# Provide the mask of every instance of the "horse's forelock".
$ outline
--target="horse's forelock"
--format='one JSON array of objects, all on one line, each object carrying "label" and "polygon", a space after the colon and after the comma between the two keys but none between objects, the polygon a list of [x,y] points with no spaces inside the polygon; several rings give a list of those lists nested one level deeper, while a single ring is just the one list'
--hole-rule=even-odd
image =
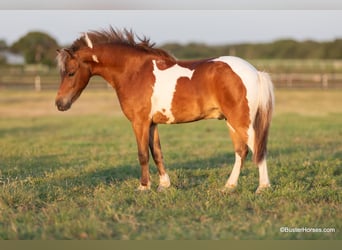
[{"label": "horse's forelock", "polygon": [[61,72],[65,72],[66,68],[66,62],[67,60],[70,56],[68,52],[64,49],[60,49],[62,50],[59,50],[56,58],[57,62],[57,65],[60,71]]},{"label": "horse's forelock", "polygon": [[56,58],[57,62],[58,69],[59,67],[60,72],[64,72],[65,70],[65,56],[64,58],[63,53],[60,52],[60,54],[59,52]]}]

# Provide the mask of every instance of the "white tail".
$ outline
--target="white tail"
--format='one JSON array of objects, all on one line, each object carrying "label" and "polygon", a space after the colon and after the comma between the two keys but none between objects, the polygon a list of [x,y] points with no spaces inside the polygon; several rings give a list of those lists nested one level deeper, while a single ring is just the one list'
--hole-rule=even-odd
[{"label": "white tail", "polygon": [[259,85],[259,107],[263,109],[263,110],[267,110],[270,108],[272,109],[274,106],[274,99],[273,84],[271,79],[268,73],[258,71]]}]

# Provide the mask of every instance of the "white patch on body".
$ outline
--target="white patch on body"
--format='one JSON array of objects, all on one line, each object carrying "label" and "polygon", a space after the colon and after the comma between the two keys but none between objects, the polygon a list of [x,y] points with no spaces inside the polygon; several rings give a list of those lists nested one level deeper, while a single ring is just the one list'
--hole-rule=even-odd
[{"label": "white patch on body", "polygon": [[87,33],[84,33],[84,38],[88,47],[92,49],[93,47],[93,45],[90,39],[91,38],[89,38]]},{"label": "white patch on body", "polygon": [[155,77],[155,83],[153,88],[153,92],[151,98],[151,105],[150,117],[151,119],[158,111],[164,115],[168,118],[167,123],[172,123],[175,119],[173,115],[171,110],[173,97],[175,92],[178,79],[182,77],[186,77],[191,79],[193,72],[194,71],[187,68],[182,67],[177,64],[171,67],[164,70],[158,69],[157,65],[155,60],[153,60],[153,73]]},{"label": "white patch on body", "polygon": [[258,108],[259,102],[259,95],[258,91],[259,85],[258,83],[259,79],[258,72],[251,64],[244,60],[240,58],[231,56],[220,57],[212,60],[213,61],[219,61],[228,64],[231,68],[241,79],[246,88],[247,92],[247,98],[249,109],[249,114],[251,123],[247,132],[248,134],[248,145],[253,152],[254,148],[254,135],[253,122]]}]

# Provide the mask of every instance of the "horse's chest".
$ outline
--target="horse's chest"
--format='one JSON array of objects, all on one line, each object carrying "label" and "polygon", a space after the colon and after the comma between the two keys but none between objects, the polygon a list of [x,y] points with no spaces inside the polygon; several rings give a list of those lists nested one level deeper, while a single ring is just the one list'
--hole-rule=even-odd
[{"label": "horse's chest", "polygon": [[176,90],[176,88],[180,78],[186,78],[191,79],[193,72],[194,71],[187,68],[182,67],[176,64],[168,69],[162,70],[158,69],[155,61],[153,61],[153,74],[155,78],[151,100],[151,106],[150,117],[156,122],[167,123],[171,123],[175,121],[174,115],[172,111],[172,104]]}]

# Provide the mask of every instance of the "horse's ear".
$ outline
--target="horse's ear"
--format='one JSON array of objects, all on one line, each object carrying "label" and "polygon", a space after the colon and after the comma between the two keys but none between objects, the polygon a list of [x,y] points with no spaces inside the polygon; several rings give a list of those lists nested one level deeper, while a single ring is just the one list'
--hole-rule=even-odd
[{"label": "horse's ear", "polygon": [[71,58],[75,58],[74,57],[72,53],[69,49],[61,48],[63,49],[57,49],[56,51],[57,55],[63,54],[67,55]]},{"label": "horse's ear", "polygon": [[72,52],[68,49],[63,49],[63,51],[65,51],[70,57],[74,57],[73,56]]}]

